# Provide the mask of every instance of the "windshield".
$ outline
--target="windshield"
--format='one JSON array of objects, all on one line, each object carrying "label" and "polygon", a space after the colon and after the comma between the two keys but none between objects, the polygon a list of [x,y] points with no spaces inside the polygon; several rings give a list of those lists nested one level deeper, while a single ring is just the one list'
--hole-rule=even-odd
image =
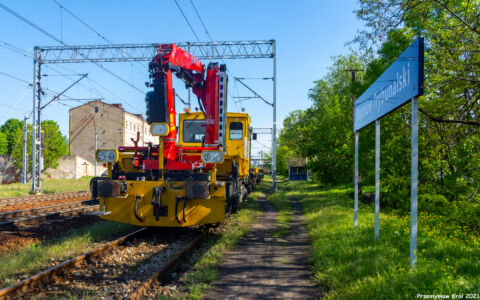
[{"label": "windshield", "polygon": [[205,126],[204,128],[205,121],[203,120],[184,120],[183,123],[183,142],[188,143],[202,143],[205,133]]},{"label": "windshield", "polygon": [[241,140],[243,137],[243,124],[240,122],[231,122],[230,125],[230,137],[229,135],[230,140]]}]

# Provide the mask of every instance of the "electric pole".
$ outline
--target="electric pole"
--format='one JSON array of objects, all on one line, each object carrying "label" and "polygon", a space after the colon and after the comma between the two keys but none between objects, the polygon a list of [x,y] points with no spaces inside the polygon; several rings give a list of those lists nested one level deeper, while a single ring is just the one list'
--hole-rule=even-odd
[{"label": "electric pole", "polygon": [[28,161],[27,156],[27,118],[25,115],[24,119],[23,138],[23,150],[22,169],[22,183],[25,184],[27,183],[27,165]]},{"label": "electric pole", "polygon": [[94,169],[95,168],[94,172],[94,176],[97,177],[97,161],[95,157],[97,150],[97,132],[95,128],[94,135],[94,156],[93,154],[95,163]]},{"label": "electric pole", "polygon": [[[355,156],[353,169],[354,177],[354,228],[356,228],[358,224],[358,195],[359,189],[358,185],[359,181],[358,160],[359,137],[359,131],[355,132],[355,142],[354,140],[355,148]],[[364,70],[358,69],[349,69],[344,71],[349,72],[351,72],[352,77],[351,78],[352,84],[356,79],[356,72],[359,72]],[[352,106],[354,106],[355,100],[355,94],[354,96],[352,92]],[[354,114],[354,109],[352,109],[352,113]],[[355,116],[353,114],[353,121]]]},{"label": "electric pole", "polygon": [[275,192],[277,191],[276,168],[276,108],[277,110],[276,103],[276,41],[274,40],[272,41],[273,63],[273,117],[272,140],[272,180],[273,182],[272,187],[272,191]]},{"label": "electric pole", "polygon": [[[356,73],[359,72],[363,72],[363,70],[361,69],[348,69],[344,71],[347,72],[351,72],[351,81],[352,83],[356,81]],[[354,95],[352,95],[352,103],[356,102],[354,101],[356,100]]]}]

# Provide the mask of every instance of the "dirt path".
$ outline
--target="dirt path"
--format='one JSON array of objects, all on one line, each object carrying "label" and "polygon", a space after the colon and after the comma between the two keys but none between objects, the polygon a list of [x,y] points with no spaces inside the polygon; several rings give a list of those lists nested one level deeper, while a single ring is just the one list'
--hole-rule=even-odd
[{"label": "dirt path", "polygon": [[252,226],[252,231],[243,238],[234,252],[227,254],[226,259],[220,267],[220,276],[213,291],[204,298],[207,299],[313,299],[317,298],[318,293],[309,268],[309,252],[308,235],[306,231],[305,222],[297,202],[292,202],[294,210],[292,222],[287,236],[278,238],[272,237],[278,226],[277,218],[278,214],[272,205],[265,199],[258,199],[264,213],[259,221]]}]

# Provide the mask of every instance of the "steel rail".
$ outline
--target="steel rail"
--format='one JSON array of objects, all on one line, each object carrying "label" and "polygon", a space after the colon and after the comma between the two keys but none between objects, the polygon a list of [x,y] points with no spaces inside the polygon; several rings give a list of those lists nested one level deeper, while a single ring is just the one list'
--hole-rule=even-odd
[{"label": "steel rail", "polygon": [[72,217],[83,214],[98,210],[98,205],[90,205],[88,206],[78,207],[66,210],[43,214],[22,218],[15,219],[11,220],[0,221],[0,230],[3,228],[9,228],[13,226],[19,226],[38,225],[47,222],[54,221],[58,221],[65,217]]},{"label": "steel rail", "polygon": [[145,227],[138,230],[128,234],[122,237],[110,242],[103,246],[85,253],[72,259],[66,261],[60,264],[45,271],[43,271],[21,281],[1,290],[0,291],[0,299],[8,299],[14,297],[19,296],[19,294],[28,292],[30,289],[43,281],[48,281],[55,280],[56,275],[60,272],[70,267],[97,255],[102,252],[127,240],[133,237],[146,230],[147,228]]},{"label": "steel rail", "polygon": [[59,200],[64,199],[75,198],[91,196],[90,191],[78,191],[76,192],[66,192],[51,194],[35,195],[21,196],[17,197],[1,198],[0,201],[0,206],[14,205],[15,204],[29,202],[42,202],[54,200]]},{"label": "steel rail", "polygon": [[144,292],[148,289],[153,285],[154,285],[158,278],[166,273],[178,260],[181,257],[201,240],[205,235],[207,231],[203,231],[202,233],[197,236],[183,248],[168,260],[158,271],[153,274],[141,285],[127,296],[127,299],[134,299],[136,300],[144,298]]},{"label": "steel rail", "polygon": [[0,212],[0,221],[2,221],[14,218],[25,217],[32,216],[44,213],[77,207],[82,206],[86,206],[92,204],[99,204],[94,200],[84,200],[78,201],[58,204],[38,207],[27,209],[7,211],[5,212]]}]

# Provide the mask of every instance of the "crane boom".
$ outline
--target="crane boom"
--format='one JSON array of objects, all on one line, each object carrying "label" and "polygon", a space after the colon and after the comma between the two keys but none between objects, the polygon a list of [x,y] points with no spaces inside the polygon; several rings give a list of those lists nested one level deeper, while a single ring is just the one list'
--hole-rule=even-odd
[{"label": "crane boom", "polygon": [[149,64],[150,77],[152,81],[148,86],[153,87],[153,91],[147,93],[147,123],[167,123],[169,130],[168,135],[164,137],[164,156],[167,160],[165,168],[191,168],[191,166],[181,166],[178,158],[182,149],[176,143],[177,135],[175,103],[175,94],[172,84],[172,73],[185,82],[186,87],[190,87],[201,103],[200,107],[205,115],[205,132],[203,146],[210,149],[213,147],[218,149],[224,145],[223,139],[224,123],[226,119],[226,96],[224,92],[226,88],[226,67],[217,63],[209,63],[207,68],[194,56],[174,44],[159,44],[157,54]]}]

